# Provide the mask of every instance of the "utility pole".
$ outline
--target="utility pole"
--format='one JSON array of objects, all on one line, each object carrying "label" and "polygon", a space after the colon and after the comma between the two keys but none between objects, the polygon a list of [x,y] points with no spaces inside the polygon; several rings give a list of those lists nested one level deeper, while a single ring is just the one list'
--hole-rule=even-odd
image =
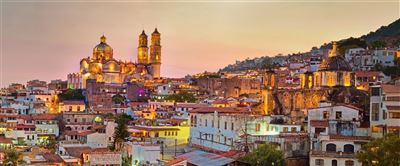
[{"label": "utility pole", "polygon": [[174,150],[175,154],[174,154],[176,157],[177,153],[177,139],[175,139],[175,145]]},{"label": "utility pole", "polygon": [[164,143],[165,142],[161,141],[161,160],[164,160]]}]

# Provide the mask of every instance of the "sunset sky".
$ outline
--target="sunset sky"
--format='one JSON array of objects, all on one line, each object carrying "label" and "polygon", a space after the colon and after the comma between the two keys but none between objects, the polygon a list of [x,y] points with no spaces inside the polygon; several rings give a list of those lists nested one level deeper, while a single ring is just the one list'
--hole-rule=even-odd
[{"label": "sunset sky", "polygon": [[138,37],[143,28],[149,36],[156,26],[161,34],[162,54],[162,77],[181,77],[187,74],[192,74],[206,71],[215,71],[238,60],[266,55],[271,56],[280,53],[284,54],[308,51],[313,46],[318,46],[324,43],[349,37],[358,37],[376,29],[383,25],[387,25],[400,17],[399,6],[399,1],[362,1],[358,0],[350,2],[342,1],[331,2],[320,0],[309,1],[305,0],[300,2],[279,0],[269,1],[227,1],[223,2],[203,1],[182,2],[178,1],[144,1],[98,2],[71,1],[65,0],[56,2],[42,1],[1,1],[1,68],[0,87],[6,86],[12,82],[26,83],[28,80],[37,79],[48,81],[54,79],[66,79],[67,73],[79,72],[79,61],[84,57],[91,56],[93,47],[99,43],[99,38],[103,33],[108,38],[107,43],[114,48],[114,58],[119,59],[136,61]]}]

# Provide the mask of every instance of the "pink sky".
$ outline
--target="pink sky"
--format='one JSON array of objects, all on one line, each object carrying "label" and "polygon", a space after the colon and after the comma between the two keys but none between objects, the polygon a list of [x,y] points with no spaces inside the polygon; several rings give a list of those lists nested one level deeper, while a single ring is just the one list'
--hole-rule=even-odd
[{"label": "pink sky", "polygon": [[284,54],[307,51],[313,46],[318,46],[324,43],[349,37],[357,37],[394,21],[400,17],[398,1],[374,2],[335,2],[319,1],[296,3],[281,0],[266,2],[213,2],[209,1],[185,2],[172,1],[134,2],[56,2],[2,2],[1,7],[2,20],[1,31],[1,43],[2,49],[0,87],[6,86],[12,82],[26,83],[27,80],[38,79],[48,81],[54,79],[65,79],[68,73],[78,72],[80,58],[91,56],[93,47],[99,43],[99,37],[104,33],[107,38],[108,44],[114,48],[114,58],[125,60],[136,60],[137,37],[144,28],[148,35],[157,27],[161,33],[162,43],[162,77],[181,77],[187,74],[192,74],[206,71],[215,71],[238,60],[268,55]]}]

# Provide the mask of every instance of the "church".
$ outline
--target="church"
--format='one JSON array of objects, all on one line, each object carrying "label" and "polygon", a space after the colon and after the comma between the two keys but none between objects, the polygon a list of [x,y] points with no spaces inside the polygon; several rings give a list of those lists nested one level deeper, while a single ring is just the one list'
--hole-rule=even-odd
[{"label": "church", "polygon": [[301,85],[299,89],[280,89],[277,84],[278,76],[274,71],[268,71],[264,74],[262,82],[263,109],[261,113],[265,114],[292,115],[301,110],[319,107],[320,101],[329,101],[335,103],[343,103],[355,105],[363,107],[362,103],[364,103],[366,98],[366,93],[356,89],[355,84],[355,75],[350,66],[345,60],[343,56],[337,53],[337,45],[334,41],[328,58],[322,62],[317,71],[313,72],[307,72],[300,75],[300,83]]},{"label": "church", "polygon": [[112,83],[118,84],[132,82],[143,82],[149,80],[156,80],[160,79],[161,59],[161,40],[157,27],[151,35],[150,51],[148,45],[148,37],[144,31],[139,35],[139,42],[137,50],[137,62],[125,61],[114,59],[113,48],[107,43],[107,39],[104,35],[100,37],[100,43],[93,48],[93,53],[91,57],[83,58],[80,62],[80,73],[75,75],[81,78],[81,84],[80,88],[86,88],[86,80],[96,80],[96,82]]}]

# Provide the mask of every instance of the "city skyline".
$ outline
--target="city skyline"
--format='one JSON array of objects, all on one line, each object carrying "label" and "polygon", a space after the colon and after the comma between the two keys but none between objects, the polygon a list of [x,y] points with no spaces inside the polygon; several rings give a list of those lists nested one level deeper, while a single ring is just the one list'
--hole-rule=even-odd
[{"label": "city skyline", "polygon": [[[36,2],[25,3],[4,1],[2,5],[2,29],[1,88],[13,82],[25,83],[29,80],[36,79],[44,80],[61,79],[65,80],[67,74],[80,71],[77,62],[82,58],[91,56],[93,47],[98,44],[100,36],[104,34],[108,39],[108,43],[114,50],[114,57],[119,59],[135,61],[137,54],[136,50],[138,43],[137,38],[144,28],[148,35],[157,27],[161,33],[162,39],[163,54],[162,77],[181,77],[187,74],[192,74],[205,71],[215,71],[238,60],[263,56],[272,56],[280,53],[285,54],[308,51],[312,46],[318,46],[325,43],[350,37],[357,37],[377,29],[381,26],[387,25],[399,18],[399,2],[393,1],[386,1],[382,3],[366,2],[317,2],[290,3],[284,1],[258,2],[245,3],[241,2],[218,2],[213,3],[195,2],[191,3],[175,2],[132,2],[128,3],[60,2],[51,3],[47,2]],[[362,16],[356,14],[361,11],[374,11],[364,12]]]}]

